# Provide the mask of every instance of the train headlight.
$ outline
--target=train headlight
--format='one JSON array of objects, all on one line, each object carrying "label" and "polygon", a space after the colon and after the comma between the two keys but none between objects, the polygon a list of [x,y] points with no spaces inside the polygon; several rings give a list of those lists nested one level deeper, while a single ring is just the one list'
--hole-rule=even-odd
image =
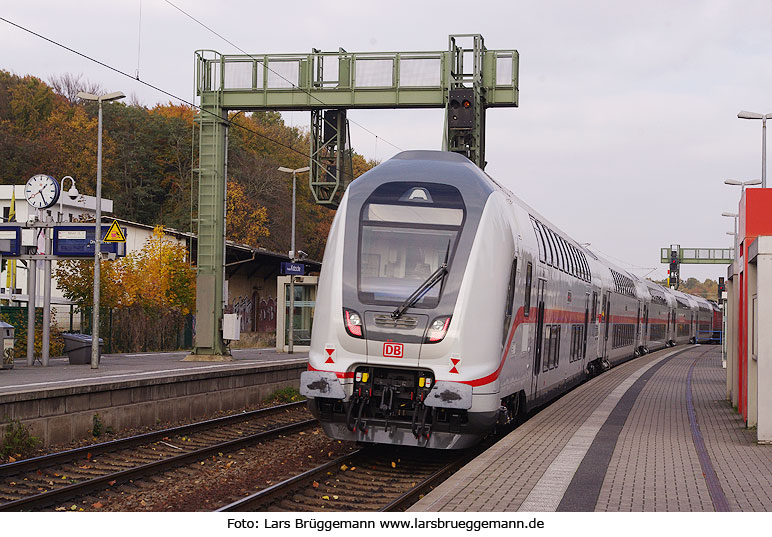
[{"label": "train headlight", "polygon": [[363,325],[361,317],[358,313],[352,310],[343,307],[344,325],[348,334],[353,337],[358,338],[363,338]]},{"label": "train headlight", "polygon": [[433,320],[428,330],[425,340],[426,343],[436,343],[443,340],[447,332],[451,320],[451,316],[446,316],[444,317],[440,317]]}]

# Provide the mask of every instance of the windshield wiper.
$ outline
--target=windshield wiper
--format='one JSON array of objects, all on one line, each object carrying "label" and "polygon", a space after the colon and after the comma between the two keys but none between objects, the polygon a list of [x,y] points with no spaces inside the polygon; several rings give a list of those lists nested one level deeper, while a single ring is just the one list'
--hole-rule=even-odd
[{"label": "windshield wiper", "polygon": [[448,259],[450,247],[450,242],[449,240],[444,262],[422,283],[419,286],[402,304],[391,313],[392,320],[397,320],[406,310],[414,305],[430,290],[439,282],[443,280],[444,276],[448,273]]}]

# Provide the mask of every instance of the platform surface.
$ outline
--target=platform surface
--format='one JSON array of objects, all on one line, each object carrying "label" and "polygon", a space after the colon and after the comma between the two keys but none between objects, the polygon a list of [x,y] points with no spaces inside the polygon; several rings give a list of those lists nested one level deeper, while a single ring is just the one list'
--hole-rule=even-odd
[{"label": "platform surface", "polygon": [[51,358],[47,367],[43,367],[39,362],[32,366],[17,360],[12,370],[0,370],[0,395],[43,391],[52,389],[101,384],[152,378],[173,377],[226,370],[250,368],[265,366],[278,366],[307,361],[308,353],[278,353],[273,349],[236,349],[232,351],[233,360],[226,362],[183,362],[189,351],[159,353],[103,354],[98,369],[91,369],[90,365],[70,365],[68,358]]},{"label": "platform surface", "polygon": [[695,345],[659,351],[621,365],[583,384],[535,415],[415,504],[410,511],[772,511],[772,446],[755,443],[755,431],[746,428],[742,419],[725,400],[725,376],[719,347]]}]

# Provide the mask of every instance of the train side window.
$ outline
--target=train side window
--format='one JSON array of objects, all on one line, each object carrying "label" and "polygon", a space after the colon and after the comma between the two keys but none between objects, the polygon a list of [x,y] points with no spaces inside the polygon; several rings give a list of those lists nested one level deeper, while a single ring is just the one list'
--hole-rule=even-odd
[{"label": "train side window", "polygon": [[543,351],[544,355],[543,366],[542,371],[547,372],[551,368],[552,350],[552,325],[545,325],[544,332],[544,341],[545,347]]},{"label": "train side window", "polygon": [[525,290],[524,303],[524,317],[528,317],[530,312],[531,295],[532,281],[532,263],[528,261],[526,272]]},{"label": "train side window", "polygon": [[546,260],[546,246],[544,243],[544,239],[539,228],[539,224],[532,216],[531,218],[532,222],[539,249],[539,260],[543,262]]},{"label": "train side window", "polygon": [[561,269],[565,272],[570,272],[569,263],[567,253],[565,247],[565,242],[563,238],[556,235],[557,240],[561,254]]},{"label": "train side window", "polygon": [[551,265],[554,255],[549,244],[546,233],[542,224],[537,222],[539,231],[544,249],[545,252],[544,257],[545,262]]},{"label": "train side window", "polygon": [[507,292],[503,328],[502,345],[505,345],[512,319],[513,309],[517,268],[517,258],[514,258],[512,265]]},{"label": "train side window", "polygon": [[542,231],[544,236],[548,254],[547,263],[551,266],[557,266],[557,253],[551,236],[548,229],[542,225],[539,225]]},{"label": "train side window", "polygon": [[557,238],[562,255],[563,261],[562,269],[566,272],[570,273],[570,266],[565,246],[565,242],[563,238],[557,235]]},{"label": "train side window", "polygon": [[593,323],[597,322],[597,309],[598,301],[597,292],[593,290],[592,297],[592,313],[591,317]]},{"label": "train side window", "polygon": [[557,367],[559,363],[560,333],[561,335],[561,325],[554,325],[552,335],[553,333],[554,341],[552,346],[553,354],[552,364],[551,367],[553,368]]},{"label": "train side window", "polygon": [[553,260],[553,266],[561,270],[562,264],[562,258],[559,249],[557,245],[557,239],[554,234],[550,229],[545,227],[547,233],[551,244],[553,248],[554,259]]},{"label": "train side window", "polygon": [[574,248],[569,242],[567,245],[571,261],[572,273],[575,277],[579,277],[578,265],[576,259]]}]

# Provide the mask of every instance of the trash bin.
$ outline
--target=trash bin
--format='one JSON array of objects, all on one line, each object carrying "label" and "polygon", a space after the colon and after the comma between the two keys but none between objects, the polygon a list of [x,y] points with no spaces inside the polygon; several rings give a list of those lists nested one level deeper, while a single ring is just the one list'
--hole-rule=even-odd
[{"label": "trash bin", "polygon": [[[65,333],[62,336],[64,340],[64,351],[68,356],[70,365],[82,365],[91,363],[92,343],[92,336],[87,334]],[[98,357],[100,362],[103,344],[103,339],[99,337],[99,352]]]}]

